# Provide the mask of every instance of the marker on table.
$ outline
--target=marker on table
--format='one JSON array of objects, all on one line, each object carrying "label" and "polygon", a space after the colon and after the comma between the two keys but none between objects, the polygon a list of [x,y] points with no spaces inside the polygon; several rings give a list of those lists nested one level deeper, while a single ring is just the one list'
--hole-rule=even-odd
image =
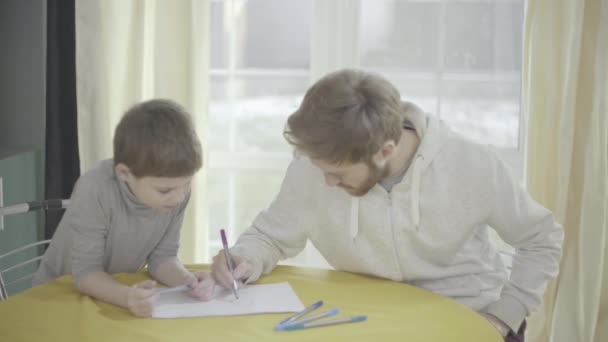
[{"label": "marker on table", "polygon": [[[225,259],[226,259],[229,272],[232,274],[234,269],[233,266],[231,257],[229,251],[226,235],[224,229],[221,229],[220,231],[223,247]],[[233,278],[232,290],[234,295],[236,299],[239,299],[237,291],[238,287],[235,279]]]},{"label": "marker on table", "polygon": [[359,322],[367,320],[367,315],[359,315],[361,316],[356,316],[337,319],[332,320],[318,321],[311,322],[305,323],[300,323],[290,324],[284,327],[284,330],[295,330],[332,325],[346,323],[352,323]]},{"label": "marker on table", "polygon": [[312,304],[300,312],[281,321],[275,328],[275,329],[280,330],[279,328],[282,326],[297,320],[297,319],[306,314],[318,308],[323,305],[323,302],[324,301],[320,300]]},{"label": "marker on table", "polygon": [[281,324],[278,325],[274,328],[277,330],[285,330],[287,326],[289,326],[295,324],[301,324],[319,319],[321,318],[335,315],[339,313],[339,309],[337,308],[333,308],[331,309],[326,311],[315,315],[308,316],[302,319],[296,320],[289,323]]}]

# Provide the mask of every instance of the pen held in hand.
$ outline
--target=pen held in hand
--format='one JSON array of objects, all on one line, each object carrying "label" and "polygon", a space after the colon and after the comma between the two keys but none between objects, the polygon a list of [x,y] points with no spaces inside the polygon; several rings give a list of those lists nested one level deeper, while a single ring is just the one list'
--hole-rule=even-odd
[{"label": "pen held in hand", "polygon": [[285,326],[284,330],[289,330],[287,331],[295,330],[332,325],[346,323],[352,323],[359,322],[367,320],[367,315],[359,315],[361,316],[356,316],[337,319],[332,320],[318,321],[311,322],[305,323],[298,323],[292,324]]},{"label": "pen held in hand", "polygon": [[[230,255],[226,236],[224,229],[220,229],[220,233],[223,246],[224,254],[229,272],[232,274],[234,270],[232,262],[232,259]],[[235,279],[233,277],[232,290],[234,295],[236,299],[239,299],[237,289],[238,291],[238,287]]]}]

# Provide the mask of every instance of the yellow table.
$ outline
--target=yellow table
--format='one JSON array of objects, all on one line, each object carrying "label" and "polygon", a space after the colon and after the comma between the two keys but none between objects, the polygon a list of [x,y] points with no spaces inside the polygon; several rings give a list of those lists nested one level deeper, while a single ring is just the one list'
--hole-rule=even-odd
[{"label": "yellow table", "polygon": [[[503,339],[485,319],[471,309],[452,300],[406,284],[344,272],[285,266],[279,266],[271,274],[260,279],[259,283],[288,281],[306,306],[320,299],[325,301],[323,308],[339,307],[341,311],[339,317],[363,314],[368,315],[368,320],[364,322],[329,326],[292,331],[274,331],[274,325],[290,314],[267,314],[219,317],[182,318],[176,319],[142,319],[134,317],[127,310],[83,296],[73,288],[71,276],[63,277],[13,296],[0,304],[0,341],[12,342],[27,341],[146,341],[300,341],[369,341],[386,342],[391,341],[424,342],[434,341],[447,342],[499,342]],[[147,278],[147,273],[142,272],[135,274],[119,274],[114,277],[124,284],[133,284]],[[198,270],[203,267],[190,267]]]}]

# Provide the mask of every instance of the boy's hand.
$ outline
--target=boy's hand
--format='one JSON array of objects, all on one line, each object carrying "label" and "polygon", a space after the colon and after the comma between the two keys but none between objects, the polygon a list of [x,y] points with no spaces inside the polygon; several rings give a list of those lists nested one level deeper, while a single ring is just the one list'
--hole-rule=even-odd
[{"label": "boy's hand", "polygon": [[249,262],[238,256],[232,255],[232,260],[234,268],[233,275],[229,272],[224,252],[220,251],[213,259],[212,267],[212,274],[214,279],[223,287],[228,289],[232,289],[233,279],[236,280],[239,286],[243,284],[251,275],[253,268]]},{"label": "boy's hand", "polygon": [[205,271],[192,272],[195,279],[188,285],[191,289],[189,292],[190,295],[201,300],[206,301],[211,299],[215,285],[215,281],[209,272]]},{"label": "boy's hand", "polygon": [[149,317],[152,315],[154,302],[158,296],[156,293],[156,281],[151,280],[147,280],[131,286],[127,294],[127,307],[136,317]]}]

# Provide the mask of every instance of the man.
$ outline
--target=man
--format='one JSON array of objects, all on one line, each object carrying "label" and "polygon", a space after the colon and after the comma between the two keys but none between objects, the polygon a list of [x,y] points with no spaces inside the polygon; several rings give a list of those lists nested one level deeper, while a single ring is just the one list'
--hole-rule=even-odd
[{"label": "man", "polygon": [[[295,147],[297,155],[288,168],[281,190],[269,208],[260,214],[231,250],[235,267],[233,274],[228,272],[223,254],[216,255],[212,268],[213,275],[220,284],[229,288],[233,278],[245,282],[256,281],[262,273],[269,273],[281,259],[293,257],[303,249],[308,238],[335,269],[371,275],[409,283],[453,298],[482,313],[508,341],[522,341],[526,317],[538,306],[547,278],[557,275],[563,237],[563,230],[549,211],[534,201],[513,178],[506,167],[491,149],[472,142],[453,132],[441,121],[424,113],[412,103],[403,103],[397,90],[389,82],[377,75],[356,70],[341,70],[325,76],[308,90],[298,110],[289,117],[284,137]],[[512,270],[509,274],[489,234],[491,228],[516,249]]]}]

